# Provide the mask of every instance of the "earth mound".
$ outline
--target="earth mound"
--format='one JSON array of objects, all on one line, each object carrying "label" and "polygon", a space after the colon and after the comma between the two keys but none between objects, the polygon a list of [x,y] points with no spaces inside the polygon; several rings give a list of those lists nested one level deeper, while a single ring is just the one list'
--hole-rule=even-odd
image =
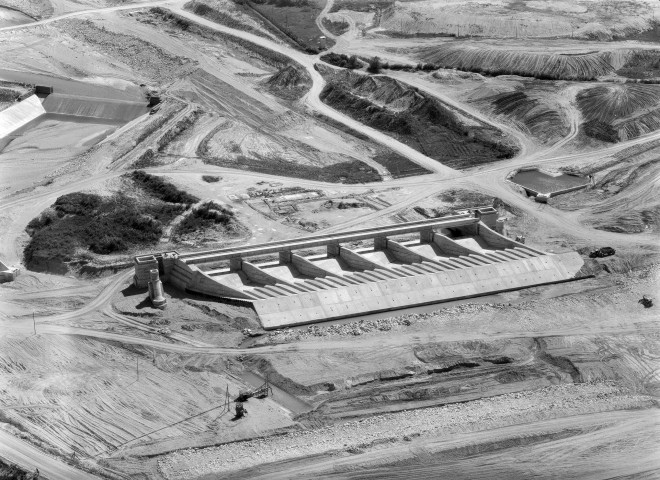
[{"label": "earth mound", "polygon": [[466,45],[454,45],[449,44],[420,49],[418,55],[419,59],[426,63],[431,63],[440,68],[456,69],[490,75],[516,75],[541,79],[566,80],[591,80],[613,73],[614,69],[610,61],[611,56],[610,52],[591,52],[580,54],[562,54],[542,52],[525,51]]},{"label": "earth mound", "polygon": [[304,69],[290,64],[277,72],[269,78],[266,82],[270,90],[280,96],[292,99],[297,99],[301,97],[308,91],[312,84],[309,74]]},{"label": "earth mound", "polygon": [[619,142],[636,138],[640,136],[657,130],[660,126],[660,85],[633,84],[609,84],[586,89],[577,94],[577,102],[583,117],[585,121],[582,126],[586,135],[601,140],[611,142]]},{"label": "earth mound", "polygon": [[323,102],[374,128],[378,129],[432,158],[452,168],[465,168],[491,162],[495,159],[511,158],[517,151],[517,147],[508,139],[503,139],[500,131],[473,118],[469,118],[432,97],[389,77],[383,76],[374,77],[355,73],[342,73],[329,77],[329,82],[319,96]]}]

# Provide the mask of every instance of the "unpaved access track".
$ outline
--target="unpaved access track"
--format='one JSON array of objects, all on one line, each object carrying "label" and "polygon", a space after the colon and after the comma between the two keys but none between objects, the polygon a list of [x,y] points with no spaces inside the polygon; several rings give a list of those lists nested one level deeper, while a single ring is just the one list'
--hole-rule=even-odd
[{"label": "unpaved access track", "polygon": [[0,430],[0,457],[4,458],[15,464],[19,465],[32,473],[38,468],[42,477],[51,480],[78,480],[97,479],[101,478],[86,472],[81,471],[66,464],[52,456],[46,454],[41,450],[36,448],[27,442],[19,439],[12,435]]}]

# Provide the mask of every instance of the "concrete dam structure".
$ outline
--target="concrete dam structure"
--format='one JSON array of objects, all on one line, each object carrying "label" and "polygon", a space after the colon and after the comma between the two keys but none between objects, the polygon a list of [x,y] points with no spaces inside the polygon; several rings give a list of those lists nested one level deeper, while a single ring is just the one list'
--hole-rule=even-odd
[{"label": "concrete dam structure", "polygon": [[[313,236],[292,240],[185,254],[173,252],[135,257],[135,285],[145,287],[150,269],[158,268],[163,281],[184,290],[220,298],[252,303],[265,329],[273,329],[477,296],[573,279],[584,263],[578,253],[549,254],[518,243],[496,232],[497,212],[489,207],[460,215],[334,234]],[[358,240],[373,240],[373,247],[354,249],[345,245]],[[324,248],[324,253],[301,255],[297,251]],[[255,260],[270,255],[270,261]]]}]

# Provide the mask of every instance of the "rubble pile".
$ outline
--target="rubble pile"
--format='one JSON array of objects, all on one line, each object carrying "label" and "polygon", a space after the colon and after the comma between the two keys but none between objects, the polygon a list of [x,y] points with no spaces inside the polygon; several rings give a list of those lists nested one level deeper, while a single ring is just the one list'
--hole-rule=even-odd
[{"label": "rubble pile", "polygon": [[488,309],[505,309],[506,304],[484,303],[486,304],[462,304],[431,312],[409,313],[400,316],[369,320],[361,320],[347,323],[333,324],[326,326],[322,324],[316,324],[300,329],[293,329],[277,330],[267,335],[266,342],[270,344],[289,342],[315,337],[342,336],[359,336],[366,333],[391,331],[410,326],[416,321],[476,313]]},{"label": "rubble pile", "polygon": [[168,479],[207,475],[244,469],[260,464],[326,453],[362,451],[385,441],[389,442],[408,441],[414,437],[429,435],[442,436],[456,432],[475,431],[545,419],[577,415],[583,412],[608,411],[651,406],[655,402],[651,396],[633,394],[613,384],[606,383],[572,384],[546,387],[538,390],[508,394],[465,403],[459,403],[421,410],[413,410],[371,417],[366,419],[309,430],[298,430],[282,435],[267,437],[241,442],[236,442],[199,450],[182,450],[172,453],[159,461],[159,471]]}]

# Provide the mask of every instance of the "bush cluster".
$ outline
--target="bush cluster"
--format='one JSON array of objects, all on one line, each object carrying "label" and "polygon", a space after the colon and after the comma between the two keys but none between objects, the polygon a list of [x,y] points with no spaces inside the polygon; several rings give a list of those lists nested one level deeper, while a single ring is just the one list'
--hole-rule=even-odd
[{"label": "bush cluster", "polygon": [[344,54],[331,53],[325,54],[319,58],[327,63],[343,68],[352,69],[358,69],[362,67],[361,63],[358,59],[356,55],[349,56]]},{"label": "bush cluster", "polygon": [[367,72],[371,73],[372,74],[377,74],[381,72],[381,68],[383,68],[383,65],[381,65],[381,61],[379,57],[375,56],[370,59],[368,63]]},{"label": "bush cluster", "polygon": [[360,161],[341,162],[322,167],[300,164],[275,157],[267,157],[254,154],[251,156],[238,155],[235,159],[205,157],[204,161],[209,164],[277,175],[283,175],[284,171],[288,176],[325,182],[333,182],[350,184],[376,182],[382,180],[377,171],[372,167]]},{"label": "bush cluster", "polygon": [[220,181],[222,177],[218,176],[204,175],[202,176],[202,180],[208,183],[215,183]]},{"label": "bush cluster", "polygon": [[176,233],[181,235],[205,229],[218,224],[222,225],[226,227],[235,220],[235,214],[230,210],[213,202],[206,202],[195,209],[182,220],[177,227]]},{"label": "bush cluster", "polygon": [[137,185],[152,196],[168,203],[177,203],[189,205],[199,202],[199,198],[189,194],[184,191],[179,189],[174,185],[158,176],[152,175],[140,170],[137,170],[128,175]]},{"label": "bush cluster", "polygon": [[[178,16],[172,14],[168,11],[160,7],[153,7],[150,9],[150,13],[161,17],[163,20],[172,22],[181,29],[185,31],[191,26],[190,22],[185,19]],[[200,13],[194,12],[201,16],[204,15]]]},{"label": "bush cluster", "polygon": [[347,32],[350,28],[349,23],[342,19],[335,21],[329,19],[323,16],[322,22],[323,26],[329,31],[336,36],[340,36]]},{"label": "bush cluster", "polygon": [[49,210],[47,210],[28,224],[27,230],[31,238],[24,250],[24,259],[29,268],[38,257],[61,262],[71,261],[77,248],[86,248],[97,254],[107,254],[125,251],[131,247],[154,244],[159,240],[164,226],[186,209],[183,205],[170,205],[166,203],[138,204],[136,200],[120,194],[109,197],[83,193],[73,193],[59,197]]}]

